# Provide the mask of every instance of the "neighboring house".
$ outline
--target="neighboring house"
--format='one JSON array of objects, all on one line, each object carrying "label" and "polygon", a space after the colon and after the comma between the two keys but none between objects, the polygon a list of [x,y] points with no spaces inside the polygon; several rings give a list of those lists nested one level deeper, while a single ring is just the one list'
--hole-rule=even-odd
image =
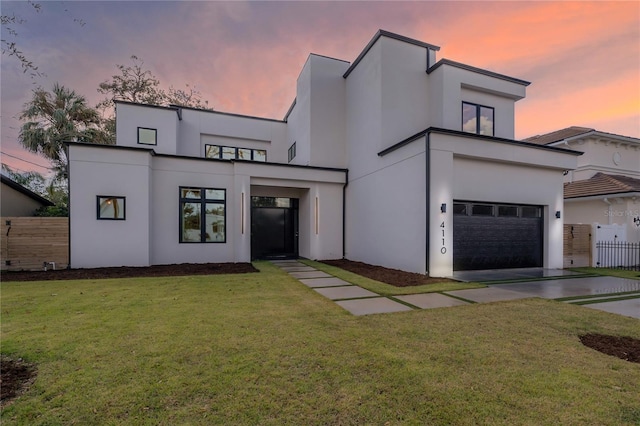
[{"label": "neighboring house", "polygon": [[[529,138],[526,141],[547,146],[564,147],[585,153],[578,160],[578,167],[566,174],[564,191],[565,205],[565,223],[595,225],[596,240],[602,239],[635,242],[640,242],[640,139],[636,138],[607,133],[593,129],[578,127],[572,127]],[[598,227],[603,225],[620,225],[610,227],[614,232],[598,234]]]},{"label": "neighboring house", "polygon": [[52,202],[46,199],[14,181],[5,175],[1,175],[1,201],[0,216],[7,217],[33,216],[36,210],[41,207],[51,206],[55,205]]},{"label": "neighboring house", "polygon": [[215,262],[247,262],[252,259],[297,256],[315,259],[345,258],[435,276],[451,276],[454,270],[523,267],[562,268],[563,171],[576,168],[578,152],[560,147],[550,147],[514,140],[514,103],[525,96],[526,81],[444,59],[436,61],[437,46],[380,30],[352,63],[311,54],[297,79],[297,97],[282,121],[174,106],[163,107],[117,102],[117,142],[115,146],[69,143],[71,267],[88,267]]}]

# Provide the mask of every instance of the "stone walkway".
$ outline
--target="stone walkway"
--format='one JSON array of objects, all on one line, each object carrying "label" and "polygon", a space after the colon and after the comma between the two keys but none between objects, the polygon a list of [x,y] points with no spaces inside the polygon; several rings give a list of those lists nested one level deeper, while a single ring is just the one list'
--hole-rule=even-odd
[{"label": "stone walkway", "polygon": [[456,298],[437,293],[431,293],[399,296],[385,297],[340,279],[294,260],[280,260],[271,262],[305,285],[327,298],[334,301],[340,306],[354,315],[362,315],[408,311],[416,309],[423,309],[464,305],[468,303]]},{"label": "stone walkway", "polygon": [[[554,280],[532,281],[509,284],[490,285],[486,287],[435,293],[391,296],[385,297],[345,281],[295,260],[281,260],[272,262],[305,285],[327,298],[334,301],[340,306],[354,315],[363,315],[457,306],[475,303],[485,303],[534,297],[553,299],[571,298],[568,303],[583,302],[591,298],[594,303],[584,306],[640,319],[640,280],[624,279],[612,277],[593,277],[577,276]],[[615,293],[622,293],[633,299],[627,300],[611,301]],[[599,304],[597,299],[604,299]],[[585,295],[585,299],[577,298]]]}]

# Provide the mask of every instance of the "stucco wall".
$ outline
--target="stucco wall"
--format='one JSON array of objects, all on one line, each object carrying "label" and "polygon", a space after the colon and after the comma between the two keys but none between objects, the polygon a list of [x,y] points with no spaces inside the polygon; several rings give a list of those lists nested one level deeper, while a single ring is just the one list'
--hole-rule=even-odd
[{"label": "stucco wall", "polygon": [[[346,174],[340,171],[281,166],[259,163],[206,160],[157,155],[151,156],[148,151],[99,146],[91,147],[72,145],[70,149],[71,203],[71,267],[132,266],[144,266],[154,264],[224,262],[247,262],[251,260],[250,239],[250,198],[252,194],[275,196],[287,195],[300,198],[300,252],[302,256],[319,259],[342,258],[342,190]],[[226,243],[180,243],[180,186],[187,187],[226,189]],[[96,195],[126,197],[126,220],[97,220]],[[317,217],[315,206],[318,198]]]},{"label": "stucco wall", "polygon": [[[175,110],[169,108],[150,106],[133,105],[124,103],[116,103],[116,142],[118,146],[125,146],[152,149],[157,153],[176,154],[177,150],[178,116]],[[157,145],[152,145],[138,144],[138,127],[157,129]]]},{"label": "stucco wall", "polygon": [[[152,187],[149,174],[151,157],[146,151],[106,148],[98,151],[93,147],[73,146],[69,148],[70,188],[70,217],[71,267],[140,266],[149,266],[150,252],[149,222],[150,216],[149,193]],[[107,196],[126,197],[125,220],[97,220],[97,196]]]},{"label": "stucco wall", "polygon": [[565,181],[574,181],[588,179],[598,172],[615,175],[623,175],[636,178],[640,178],[640,148],[635,145],[627,143],[622,145],[618,142],[604,139],[594,138],[588,138],[585,140],[579,140],[570,143],[569,148],[585,153],[578,158],[578,168],[566,176]]},{"label": "stucco wall", "polygon": [[433,126],[454,130],[462,130],[462,100],[487,106],[494,107],[495,137],[514,139],[514,103],[525,96],[525,86],[520,84],[458,68],[445,63],[428,75],[433,83],[438,85],[437,89],[432,90],[432,97],[430,101],[430,110],[433,114],[434,121]]},{"label": "stucco wall", "polygon": [[[450,276],[453,272],[453,212],[451,207],[454,200],[484,201],[489,202],[539,205],[544,206],[543,266],[547,268],[562,268],[563,216],[563,170],[575,167],[576,158],[572,155],[489,141],[472,140],[457,136],[430,134],[430,217],[429,274],[433,276]],[[445,223],[445,244],[442,244],[441,225]],[[440,213],[440,207],[445,202],[448,207],[446,214]],[[561,211],[561,219],[555,217],[555,211]]]},{"label": "stucco wall", "polygon": [[393,152],[381,160],[384,164],[375,172],[351,179],[347,188],[346,221],[346,257],[352,260],[424,274],[426,269],[425,248],[426,244],[425,237],[426,216],[425,205],[426,184],[425,179],[425,156],[424,143],[416,142],[405,149]]}]

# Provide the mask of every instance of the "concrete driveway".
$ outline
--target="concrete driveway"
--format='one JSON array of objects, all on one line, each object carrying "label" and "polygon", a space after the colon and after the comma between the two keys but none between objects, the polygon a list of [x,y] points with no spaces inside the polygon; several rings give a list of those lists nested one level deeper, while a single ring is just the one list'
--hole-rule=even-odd
[{"label": "concrete driveway", "polygon": [[[504,300],[511,300],[529,297],[537,297],[549,299],[574,298],[567,303],[575,303],[590,302],[582,306],[640,319],[640,280],[602,276],[598,277],[591,277],[577,276],[560,279],[541,280],[504,284],[496,284],[490,285],[486,288],[453,291],[444,293],[449,295],[480,303]],[[614,300],[621,297],[630,298],[626,300]]]}]

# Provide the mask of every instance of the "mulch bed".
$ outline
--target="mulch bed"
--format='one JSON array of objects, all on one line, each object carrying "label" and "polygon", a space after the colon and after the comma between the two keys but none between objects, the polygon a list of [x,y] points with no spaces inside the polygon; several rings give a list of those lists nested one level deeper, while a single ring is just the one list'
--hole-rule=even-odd
[{"label": "mulch bed", "polygon": [[249,263],[210,263],[208,264],[184,264],[158,265],[147,267],[118,267],[56,270],[42,271],[10,271],[2,273],[2,281],[29,281],[62,280],[97,279],[118,278],[149,277],[185,276],[193,275],[238,274],[242,273],[259,272]]},{"label": "mulch bed", "polygon": [[432,278],[422,274],[407,272],[368,264],[360,262],[347,260],[328,260],[322,261],[322,263],[341,268],[365,277],[369,278],[398,287],[406,287],[423,285],[446,282],[456,282],[452,280],[444,278]]},{"label": "mulch bed", "polygon": [[592,333],[580,336],[581,343],[586,346],[608,355],[614,356],[624,360],[636,363],[640,363],[640,339],[636,339],[631,337],[605,335]]}]

